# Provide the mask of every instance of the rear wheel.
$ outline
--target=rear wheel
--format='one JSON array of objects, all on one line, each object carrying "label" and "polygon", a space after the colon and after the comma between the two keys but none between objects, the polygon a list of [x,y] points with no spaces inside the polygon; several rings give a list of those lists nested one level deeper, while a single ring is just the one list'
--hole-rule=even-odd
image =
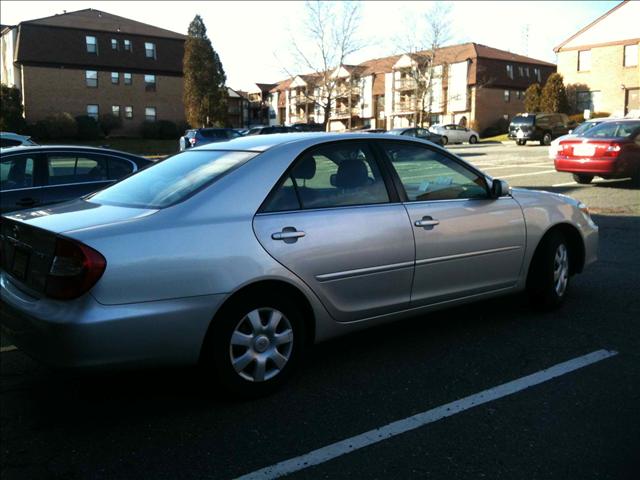
[{"label": "rear wheel", "polygon": [[203,362],[208,374],[213,375],[218,381],[225,393],[239,397],[252,398],[268,394],[283,385],[297,368],[303,356],[305,340],[305,327],[302,314],[296,305],[277,295],[259,295],[252,298],[242,298],[223,308],[214,319],[204,347]]},{"label": "rear wheel", "polygon": [[531,264],[527,284],[528,294],[534,308],[545,309],[552,309],[561,305],[565,298],[569,283],[571,258],[568,243],[564,235],[558,231],[552,231],[544,237],[537,249]]},{"label": "rear wheel", "polygon": [[469,139],[469,143],[472,144],[476,144],[478,140],[476,136],[475,135],[471,135]]},{"label": "rear wheel", "polygon": [[527,140],[523,140],[519,139],[520,140],[516,140],[517,145],[522,146],[526,145]]},{"label": "rear wheel", "polygon": [[551,144],[552,139],[551,134],[547,132],[547,133],[544,134],[542,139],[540,143],[543,145],[547,146]]},{"label": "rear wheel", "polygon": [[445,144],[446,146],[448,142],[448,138],[446,136],[442,136],[441,140],[443,147]]},{"label": "rear wheel", "polygon": [[591,183],[594,177],[593,175],[577,174],[573,174],[573,179],[579,184],[587,184]]}]

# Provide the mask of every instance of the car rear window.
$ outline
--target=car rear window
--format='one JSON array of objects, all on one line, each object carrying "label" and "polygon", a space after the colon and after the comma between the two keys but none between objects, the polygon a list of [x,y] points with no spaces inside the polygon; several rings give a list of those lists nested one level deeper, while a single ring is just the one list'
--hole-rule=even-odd
[{"label": "car rear window", "polygon": [[227,131],[223,130],[212,130],[202,129],[204,130],[200,130],[201,135],[206,138],[224,139],[228,138],[228,136]]},{"label": "car rear window", "polygon": [[581,135],[599,125],[602,122],[584,122],[576,127],[571,134],[576,135]]},{"label": "car rear window", "polygon": [[256,156],[259,152],[233,151],[187,151],[173,156],[133,175],[112,186],[86,198],[91,201],[99,203],[137,207],[142,208],[163,208],[179,202]]},{"label": "car rear window", "polygon": [[640,129],[640,121],[635,122],[605,122],[587,131],[583,136],[587,138],[626,138]]},{"label": "car rear window", "polygon": [[526,116],[521,115],[517,115],[512,119],[511,123],[515,125],[532,125],[534,124],[535,116],[530,115]]}]

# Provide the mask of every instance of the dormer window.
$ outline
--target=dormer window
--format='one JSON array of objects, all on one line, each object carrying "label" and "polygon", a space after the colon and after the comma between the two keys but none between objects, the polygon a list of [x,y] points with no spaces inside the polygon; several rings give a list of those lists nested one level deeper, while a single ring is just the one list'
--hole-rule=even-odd
[{"label": "dormer window", "polygon": [[97,44],[97,40],[95,36],[86,36],[86,48],[88,53],[92,54],[96,54],[98,53]]},{"label": "dormer window", "polygon": [[145,54],[146,58],[151,58],[156,59],[156,47],[154,43],[149,42],[145,42]]}]

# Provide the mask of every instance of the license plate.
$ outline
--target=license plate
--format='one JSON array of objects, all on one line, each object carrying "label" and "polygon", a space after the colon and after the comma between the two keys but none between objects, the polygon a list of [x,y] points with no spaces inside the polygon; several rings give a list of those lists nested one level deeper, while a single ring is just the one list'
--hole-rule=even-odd
[{"label": "license plate", "polygon": [[30,257],[29,252],[16,248],[14,251],[13,263],[11,271],[13,275],[17,278],[21,280],[25,280],[26,278],[28,268],[29,258]]},{"label": "license plate", "polygon": [[595,152],[595,146],[591,145],[575,145],[573,151],[574,156],[593,156]]},{"label": "license plate", "polygon": [[524,132],[522,130],[518,130],[516,135],[518,139],[519,138],[523,138],[524,136]]}]

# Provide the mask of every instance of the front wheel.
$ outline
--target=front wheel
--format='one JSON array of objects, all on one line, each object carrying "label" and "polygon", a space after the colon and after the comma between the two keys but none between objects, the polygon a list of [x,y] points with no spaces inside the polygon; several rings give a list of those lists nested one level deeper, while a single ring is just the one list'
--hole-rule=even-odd
[{"label": "front wheel", "polygon": [[224,391],[238,397],[251,398],[266,395],[283,385],[297,368],[303,356],[305,343],[305,326],[302,314],[296,305],[277,295],[262,296],[258,295],[252,298],[245,298],[222,309],[214,319],[204,349],[203,362],[207,372],[215,376]]},{"label": "front wheel", "polygon": [[573,174],[573,179],[579,184],[587,184],[591,183],[594,177],[593,175],[575,174]]},{"label": "front wheel", "polygon": [[569,284],[570,270],[570,252],[568,243],[564,235],[558,231],[553,231],[544,237],[535,254],[531,264],[527,281],[527,288],[530,300],[534,308],[547,310],[559,307],[565,298]]},{"label": "front wheel", "polygon": [[522,140],[518,139],[520,140],[516,140],[517,145],[522,146],[526,145],[527,140]]},{"label": "front wheel", "polygon": [[441,140],[443,147],[445,144],[446,146],[448,142],[448,138],[446,136],[442,136]]},{"label": "front wheel", "polygon": [[470,136],[469,141],[470,144],[476,144],[478,140],[476,136],[475,135],[471,135],[473,136]]}]

